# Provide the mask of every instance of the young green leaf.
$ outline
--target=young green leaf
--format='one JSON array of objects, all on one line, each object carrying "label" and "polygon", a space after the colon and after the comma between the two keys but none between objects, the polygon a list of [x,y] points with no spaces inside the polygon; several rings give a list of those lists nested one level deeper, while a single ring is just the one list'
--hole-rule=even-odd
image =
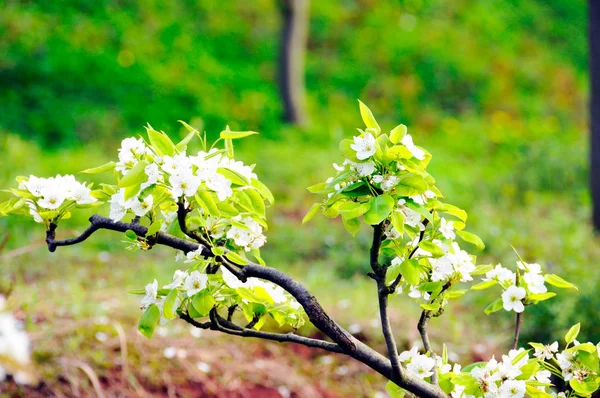
[{"label": "young green leaf", "polygon": [[381,131],[381,129],[375,119],[371,111],[364,103],[359,100],[359,105],[361,116],[366,127],[368,128],[375,129],[377,136]]},{"label": "young green leaf", "polygon": [[219,246],[214,246],[216,247],[211,247],[211,249],[212,253],[216,256],[220,256],[224,254],[225,253],[225,249],[224,248]]},{"label": "young green leaf", "polygon": [[165,133],[157,131],[149,127],[146,127],[147,134],[151,145],[160,156],[166,156],[164,155],[173,156],[176,151],[174,143],[171,140]]},{"label": "young green leaf", "polygon": [[151,304],[144,312],[141,317],[138,325],[138,329],[145,337],[150,338],[152,337],[155,328],[159,321],[160,317],[160,309],[155,304]]},{"label": "young green leaf", "polygon": [[192,304],[195,310],[202,316],[206,316],[210,311],[213,307],[215,303],[214,299],[211,293],[207,290],[203,290],[198,293],[192,297]]},{"label": "young green leaf", "polygon": [[147,180],[147,176],[145,172],[145,167],[149,164],[145,161],[140,161],[119,181],[118,188],[125,188],[130,186],[139,185]]},{"label": "young green leaf", "polygon": [[415,259],[410,259],[402,262],[400,266],[400,271],[402,275],[409,284],[414,285],[418,285],[420,280],[420,267],[418,263]]},{"label": "young green leaf", "polygon": [[321,204],[319,203],[314,203],[309,210],[302,220],[302,224],[304,224],[310,220],[318,213],[321,208]]},{"label": "young green leaf", "polygon": [[274,198],[271,192],[265,184],[256,179],[252,179],[251,181],[251,185],[255,188],[256,188],[263,198],[267,199],[271,205],[274,203]]},{"label": "young green leaf", "polygon": [[175,318],[178,305],[178,289],[172,289],[167,295],[164,302],[163,312],[165,318],[170,319]]},{"label": "young green leaf", "polygon": [[146,236],[150,236],[155,234],[160,231],[160,229],[163,223],[163,220],[157,220],[149,226],[147,232],[146,231]]},{"label": "young green leaf", "polygon": [[250,262],[247,259],[232,251],[230,251],[225,254],[226,258],[232,262],[238,265],[246,265]]},{"label": "young green leaf", "polygon": [[132,230],[129,229],[125,231],[125,234],[128,240],[135,241],[137,240],[137,234]]},{"label": "young green leaf", "polygon": [[472,286],[471,287],[472,290],[484,290],[489,288],[497,284],[497,281],[495,280],[492,280],[488,281],[484,281]]},{"label": "young green leaf", "polygon": [[116,163],[115,164],[114,160],[103,165],[93,168],[91,168],[81,171],[81,173],[92,174],[96,174],[114,170]]},{"label": "young green leaf", "polygon": [[391,130],[390,137],[390,141],[394,144],[398,144],[403,139],[407,132],[407,128],[404,124],[400,124],[393,129]]},{"label": "young green leaf", "polygon": [[456,230],[456,234],[462,238],[465,241],[469,243],[473,244],[478,248],[476,249],[483,250],[485,247],[485,245],[481,239],[476,235],[472,233],[466,231]]},{"label": "young green leaf", "polygon": [[405,397],[405,390],[400,387],[391,381],[389,381],[386,385],[386,391],[390,397],[391,398],[401,398]]},{"label": "young green leaf", "polygon": [[351,219],[356,218],[366,213],[369,209],[369,203],[348,202],[344,202],[339,208],[340,213],[344,219]]},{"label": "young green leaf", "polygon": [[348,218],[342,217],[342,221],[344,226],[349,233],[353,236],[357,236],[356,235],[360,229],[360,225],[361,225],[360,221],[356,218]]},{"label": "young green leaf", "polygon": [[371,225],[375,225],[380,223],[388,217],[394,206],[395,202],[393,198],[388,194],[384,194],[371,198],[368,203],[369,207],[368,211],[364,215],[364,222]]},{"label": "young green leaf", "polygon": [[176,149],[180,152],[184,152],[186,150],[187,146],[191,141],[194,137],[199,135],[199,132],[191,126],[185,122],[181,120],[178,121],[188,130],[188,134],[176,145]]},{"label": "young green leaf", "polygon": [[488,315],[499,310],[503,308],[503,304],[502,299],[498,299],[486,307],[486,308],[484,311],[486,315]]},{"label": "young green leaf", "polygon": [[396,211],[392,212],[392,217],[391,219],[392,225],[397,232],[402,236],[404,233],[404,224],[405,218],[404,214],[400,211]]},{"label": "young green leaf", "polygon": [[550,284],[554,286],[559,288],[568,289],[568,288],[578,290],[578,288],[573,284],[554,274],[546,274],[545,277],[545,281]]},{"label": "young green leaf", "polygon": [[580,323],[577,323],[577,324],[571,327],[565,336],[565,342],[568,344],[572,343],[577,337],[580,331]]},{"label": "young green leaf", "polygon": [[252,131],[246,131],[236,132],[226,129],[220,133],[220,138],[227,139],[239,139],[247,137],[252,135],[256,135],[260,133]]}]

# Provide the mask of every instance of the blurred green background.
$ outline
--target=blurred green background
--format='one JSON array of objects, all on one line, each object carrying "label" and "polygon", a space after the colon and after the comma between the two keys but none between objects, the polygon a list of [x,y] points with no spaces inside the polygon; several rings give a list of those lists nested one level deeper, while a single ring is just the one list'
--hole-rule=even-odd
[{"label": "blurred green background", "polygon": [[[527,261],[540,263],[581,287],[579,294],[563,294],[526,311],[523,341],[559,339],[573,322],[583,321],[581,339],[600,340],[600,300],[594,290],[600,279],[600,249],[589,223],[588,167],[586,3],[582,0],[485,0],[313,1],[310,6],[306,69],[309,126],[297,127],[284,124],[277,80],[281,17],[277,0],[257,0],[252,2],[77,1],[32,2],[4,0],[0,8],[0,187],[13,186],[15,175],[73,173],[114,159],[121,139],[142,132],[146,122],[176,138],[184,134],[176,120],[185,120],[214,138],[225,126],[262,132],[244,142],[236,155],[247,163],[257,163],[256,171],[276,195],[264,258],[305,282],[343,324],[359,327],[364,339],[380,345],[381,337],[372,323],[376,315],[374,288],[366,277],[369,230],[351,240],[339,223],[322,220],[301,227],[301,218],[314,199],[304,188],[331,175],[331,162],[338,161],[337,142],[362,126],[356,101],[359,97],[372,108],[381,125],[391,128],[400,122],[407,124],[414,140],[434,154],[430,168],[446,198],[470,212],[470,230],[480,235],[487,245],[478,262],[500,262],[514,268],[513,245]],[[86,320],[108,317],[124,324],[127,334],[135,337],[136,299],[126,293],[159,276],[165,282],[176,267],[171,253],[164,250],[148,257],[124,253],[120,237],[102,233],[84,244],[49,255],[41,244],[43,229],[21,218],[0,219],[0,232],[9,237],[0,260],[2,280],[15,282],[11,302],[37,337],[35,359],[47,392],[69,387],[58,359],[69,354],[89,362],[107,389],[116,382],[158,393],[179,387],[197,376],[187,374],[178,382],[185,359],[169,364],[168,380],[143,371],[153,364],[152,357],[131,359],[135,381],[110,378],[117,366],[92,332],[103,325]],[[508,348],[513,320],[506,312],[485,317],[483,310],[498,291],[465,297],[431,326],[437,347],[446,340],[464,363]],[[300,372],[308,381],[338,396],[352,395],[358,382],[365,397],[383,389],[383,382],[360,367],[348,385],[335,381],[349,378],[335,361],[328,374],[314,357]],[[393,301],[397,336],[407,348],[416,338],[417,305],[399,297]],[[232,375],[241,379],[241,391],[249,385],[275,387],[279,384],[255,368]],[[64,235],[82,230],[89,214],[79,214],[62,226]],[[215,395],[224,390],[222,374],[210,373],[199,384],[216,383]],[[226,349],[243,342],[211,336]],[[160,348],[152,346],[156,361],[165,367]],[[181,330],[169,331],[185,342]]]}]

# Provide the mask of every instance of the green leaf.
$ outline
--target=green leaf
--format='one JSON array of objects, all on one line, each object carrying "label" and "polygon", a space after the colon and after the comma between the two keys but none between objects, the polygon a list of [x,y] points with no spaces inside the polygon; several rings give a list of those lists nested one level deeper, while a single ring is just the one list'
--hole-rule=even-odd
[{"label": "green leaf", "polygon": [[489,288],[497,284],[497,281],[495,280],[492,280],[488,281],[484,281],[472,286],[471,289],[474,290],[484,290]]},{"label": "green leaf", "polygon": [[400,211],[396,211],[392,212],[392,217],[391,219],[392,225],[397,232],[402,236],[404,233],[404,224],[405,218],[404,214]]},{"label": "green leaf", "polygon": [[138,325],[138,329],[146,338],[151,338],[154,332],[154,330],[160,319],[160,310],[156,304],[152,304],[143,313]]},{"label": "green leaf", "polygon": [[440,202],[440,206],[436,207],[436,210],[449,214],[458,218],[464,222],[466,222],[467,218],[467,212],[453,205],[445,203]]},{"label": "green leaf", "polygon": [[403,139],[407,132],[407,128],[404,124],[400,124],[393,129],[391,130],[390,137],[390,141],[394,144],[398,144]]},{"label": "green leaf", "polygon": [[589,396],[593,393],[599,388],[599,384],[592,378],[589,377],[582,381],[580,381],[576,378],[572,378],[569,382],[569,384],[574,391],[584,396]]},{"label": "green leaf", "polygon": [[140,161],[119,181],[118,188],[124,188],[136,185],[139,185],[147,180],[147,176],[145,172],[145,167],[149,164],[145,161]]},{"label": "green leaf", "polygon": [[423,216],[431,222],[433,222],[433,218],[431,212],[428,210],[423,206],[412,201],[413,200],[408,200],[405,204],[405,206],[409,208],[414,211],[415,211]]},{"label": "green leaf", "polygon": [[556,296],[556,293],[552,292],[545,292],[547,293],[532,294],[527,297],[529,300],[538,302],[539,301],[544,301]]},{"label": "green leaf", "polygon": [[360,221],[356,218],[351,218],[351,219],[343,217],[342,216],[342,221],[344,226],[349,233],[353,236],[357,236],[356,235],[360,229],[360,225],[361,225]]},{"label": "green leaf", "polygon": [[344,202],[339,208],[340,213],[344,219],[351,219],[356,218],[366,213],[369,209],[369,203],[349,202]]},{"label": "green leaf", "polygon": [[440,307],[440,305],[439,304],[435,304],[431,303],[433,304],[423,304],[419,305],[425,310],[430,311],[437,311]]},{"label": "green leaf", "polygon": [[364,215],[364,219],[365,223],[373,225],[379,224],[388,217],[394,206],[395,202],[393,198],[388,194],[384,194],[376,197],[371,198],[368,203],[369,207],[368,211]]},{"label": "green leaf", "polygon": [[147,233],[146,231],[146,236],[150,236],[155,234],[160,231],[160,229],[163,223],[163,220],[158,220],[154,222],[148,227]]},{"label": "green leaf", "polygon": [[172,289],[168,294],[165,299],[164,305],[163,309],[164,317],[168,319],[173,319],[176,315],[177,306],[178,302],[178,289]]},{"label": "green leaf", "polygon": [[233,182],[231,183],[242,186],[246,186],[250,184],[250,183],[247,178],[240,173],[231,169],[227,168],[218,168],[217,171],[220,174]]},{"label": "green leaf", "polygon": [[359,100],[359,106],[362,119],[365,124],[366,127],[369,128],[375,129],[378,135],[381,131],[381,129],[375,119],[371,111],[364,103]]},{"label": "green leaf", "polygon": [[146,127],[146,129],[151,146],[155,149],[158,155],[163,156],[167,155],[172,157],[176,151],[174,143],[171,140],[164,132],[159,132],[155,130],[150,127]]},{"label": "green leaf", "polygon": [[499,310],[503,308],[503,303],[501,298],[496,300],[487,307],[486,308],[484,311],[486,315],[488,315]]},{"label": "green leaf", "polygon": [[479,250],[483,250],[485,247],[485,245],[481,239],[476,235],[472,233],[466,231],[456,230],[456,234],[462,238],[463,240],[467,242],[475,245]]},{"label": "green leaf", "polygon": [[317,203],[313,204],[307,213],[304,217],[302,221],[302,224],[304,224],[310,220],[318,213],[321,208],[321,204],[320,203]]},{"label": "green leaf", "polygon": [[438,246],[430,241],[426,240],[424,240],[419,243],[419,247],[424,250],[430,253],[435,257],[440,257],[444,256],[445,252]]},{"label": "green leaf", "polygon": [[486,264],[484,265],[480,265],[476,267],[475,271],[472,272],[471,275],[481,275],[485,274],[490,271],[494,268],[494,266],[490,264]]},{"label": "green leaf", "polygon": [[187,129],[189,133],[176,145],[176,149],[180,152],[184,152],[187,147],[187,146],[195,136],[199,135],[199,132],[194,128],[185,122],[181,120],[178,121]]},{"label": "green leaf", "polygon": [[572,343],[577,337],[580,331],[580,323],[577,323],[577,324],[571,327],[565,336],[565,342],[568,344]]},{"label": "green leaf", "polygon": [[526,387],[526,395],[527,397],[536,398],[552,398],[552,395],[540,390],[535,387],[531,385],[527,384]]},{"label": "green leaf", "polygon": [[446,291],[445,296],[446,298],[450,299],[462,297],[468,291],[465,289],[459,289],[455,290],[454,289]]},{"label": "green leaf", "polygon": [[132,241],[136,241],[137,239],[137,234],[132,230],[129,229],[125,231],[126,238]]},{"label": "green leaf", "polygon": [[92,174],[96,174],[114,170],[116,163],[112,161],[102,165],[94,168],[90,168],[82,171],[80,173]]},{"label": "green leaf", "polygon": [[262,197],[268,200],[270,204],[274,204],[274,198],[271,192],[265,184],[264,184],[260,181],[256,179],[252,179],[251,181],[251,185],[260,193]]},{"label": "green leaf", "polygon": [[386,390],[390,398],[403,398],[405,395],[405,390],[400,387],[391,381],[387,381],[389,382],[386,385]]},{"label": "green leaf", "polygon": [[316,194],[329,192],[332,190],[329,188],[327,183],[319,183],[308,187],[307,190],[312,193],[316,193]]},{"label": "green leaf", "polygon": [[246,265],[250,262],[247,259],[232,251],[230,251],[225,254],[226,258],[232,262],[238,265]]},{"label": "green leaf", "polygon": [[414,285],[418,285],[420,280],[420,268],[417,260],[413,259],[409,259],[402,262],[400,266],[400,271],[402,275],[409,284]]},{"label": "green leaf", "polygon": [[265,205],[263,197],[259,194],[257,190],[251,189],[247,189],[243,191],[250,199],[252,206],[257,213],[261,216],[265,216]]},{"label": "green leaf", "polygon": [[429,187],[427,183],[421,176],[413,175],[408,175],[404,178],[403,178],[395,188],[395,193],[399,196],[412,196],[424,193]]},{"label": "green leaf", "polygon": [[369,195],[371,194],[371,190],[370,190],[368,185],[364,181],[360,181],[349,185],[344,188],[340,193],[347,197],[354,198]]},{"label": "green leaf", "polygon": [[569,282],[568,282],[557,275],[553,274],[546,274],[545,277],[545,281],[551,285],[555,286],[556,287],[565,289],[569,288],[577,290],[579,289],[573,284]]},{"label": "green leaf", "polygon": [[236,132],[226,129],[220,133],[220,138],[227,139],[239,139],[247,137],[252,135],[256,135],[260,133],[252,131],[246,131]]},{"label": "green leaf", "polygon": [[126,201],[133,198],[138,195],[139,191],[140,191],[141,183],[137,184],[126,187],[124,193],[124,198]]},{"label": "green leaf", "polygon": [[225,249],[223,247],[219,246],[213,246],[215,247],[211,247],[211,249],[212,253],[216,256],[220,256],[224,254],[225,253]]},{"label": "green leaf", "polygon": [[352,143],[353,145],[353,140],[347,139],[342,139],[344,140],[340,141],[339,148],[340,152],[345,158],[354,162],[359,162],[361,161],[357,159],[356,155],[356,151],[354,151],[351,147]]},{"label": "green leaf", "polygon": [[403,145],[396,145],[387,149],[385,155],[386,159],[390,161],[396,160],[397,161],[401,159],[408,159],[412,157],[412,153]]},{"label": "green leaf", "polygon": [[209,192],[205,191],[198,191],[195,196],[195,198],[199,205],[201,205],[211,216],[215,217],[219,217],[220,212],[212,196]]},{"label": "green leaf", "polygon": [[212,295],[207,289],[201,291],[192,297],[192,304],[195,310],[202,316],[207,316],[213,307],[215,303],[214,299]]}]

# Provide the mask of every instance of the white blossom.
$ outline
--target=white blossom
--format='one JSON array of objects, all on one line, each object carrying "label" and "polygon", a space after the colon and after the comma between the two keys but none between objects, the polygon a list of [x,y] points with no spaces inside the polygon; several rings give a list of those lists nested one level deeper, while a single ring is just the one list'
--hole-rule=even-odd
[{"label": "white blossom", "polygon": [[171,283],[167,285],[163,286],[163,288],[168,289],[173,289],[181,286],[183,282],[184,282],[188,275],[188,272],[179,270],[176,270],[173,276],[173,279]]},{"label": "white blossom", "polygon": [[526,382],[523,380],[506,380],[501,384],[499,391],[499,398],[524,398],[526,391]]},{"label": "white blossom", "polygon": [[372,134],[367,132],[363,137],[359,136],[353,137],[354,143],[350,145],[350,148],[354,150],[356,154],[357,159],[362,160],[368,159],[375,154],[376,150],[375,143],[376,143],[375,138]]},{"label": "white blossom", "polygon": [[179,175],[185,173],[191,173],[191,167],[192,163],[188,157],[182,154],[177,154],[172,157],[167,155],[162,158],[163,162],[162,166],[161,166],[164,171],[172,175]]},{"label": "white blossom", "polygon": [[411,135],[407,134],[406,134],[401,141],[402,144],[410,151],[413,156],[419,160],[423,160],[425,157],[425,152],[421,149],[415,146],[412,139]]},{"label": "white blossom", "polygon": [[412,358],[411,362],[406,365],[407,369],[415,374],[422,379],[429,377],[433,375],[433,369],[435,365],[435,360],[425,355],[418,355]]},{"label": "white blossom", "polygon": [[488,271],[485,275],[486,277],[482,281],[488,281],[497,280],[500,282],[512,281],[513,285],[515,282],[515,273],[508,269],[503,267],[501,264],[497,264],[492,270]]},{"label": "white blossom", "polygon": [[526,292],[524,288],[512,285],[505,290],[502,295],[503,306],[506,311],[513,311],[520,313],[524,311],[524,306],[521,300],[525,298]]},{"label": "white blossom", "polygon": [[194,271],[188,275],[185,280],[184,287],[187,293],[188,297],[190,297],[194,295],[207,287],[208,277],[206,274],[202,274],[198,271]]},{"label": "white blossom", "polygon": [[440,225],[439,230],[446,239],[455,239],[456,236],[454,230],[454,226],[452,221],[447,221],[443,216],[440,220]]},{"label": "white blossom", "polygon": [[148,307],[152,304],[157,304],[158,283],[156,279],[151,283],[146,285],[145,290],[145,295],[141,300],[141,307],[144,309]]},{"label": "white blossom", "polygon": [[171,188],[171,192],[174,198],[179,198],[182,196],[192,196],[196,193],[201,182],[199,177],[193,175],[193,173],[189,170],[178,174],[174,174],[170,176],[169,181]]},{"label": "white blossom", "polygon": [[143,201],[135,200],[133,202],[131,209],[135,214],[136,216],[140,216],[140,217],[145,215],[152,209],[153,201],[153,197],[152,195],[148,195]]},{"label": "white blossom", "polygon": [[233,194],[231,187],[232,181],[220,174],[216,173],[211,176],[207,178],[205,182],[207,187],[216,192],[219,201],[224,201]]}]

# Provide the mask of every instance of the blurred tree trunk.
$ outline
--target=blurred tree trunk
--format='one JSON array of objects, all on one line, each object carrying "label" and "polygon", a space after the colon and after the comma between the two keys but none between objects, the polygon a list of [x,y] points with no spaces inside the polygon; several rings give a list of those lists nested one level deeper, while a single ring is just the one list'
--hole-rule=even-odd
[{"label": "blurred tree trunk", "polygon": [[590,116],[591,130],[591,160],[590,177],[593,207],[593,223],[595,231],[600,232],[600,1],[596,0],[589,0],[589,64],[591,84]]},{"label": "blurred tree trunk", "polygon": [[309,5],[309,0],[279,0],[283,20],[279,66],[279,79],[280,93],[284,107],[284,120],[293,124],[305,125],[308,121],[306,110],[305,73],[304,67],[308,27]]}]

